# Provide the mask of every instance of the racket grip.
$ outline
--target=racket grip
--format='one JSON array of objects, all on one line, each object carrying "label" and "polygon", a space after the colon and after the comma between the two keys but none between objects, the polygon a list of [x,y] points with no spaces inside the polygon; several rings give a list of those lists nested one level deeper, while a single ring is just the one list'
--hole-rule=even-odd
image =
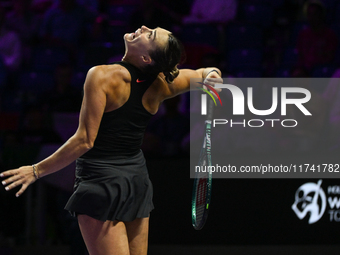
[{"label": "racket grip", "polygon": [[211,121],[213,117],[214,101],[213,102],[212,98],[208,97],[207,100],[207,120],[210,120]]}]

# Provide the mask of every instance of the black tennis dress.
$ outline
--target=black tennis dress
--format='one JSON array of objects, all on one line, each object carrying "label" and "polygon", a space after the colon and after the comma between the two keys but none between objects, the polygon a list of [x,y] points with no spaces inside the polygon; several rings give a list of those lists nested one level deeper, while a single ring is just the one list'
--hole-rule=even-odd
[{"label": "black tennis dress", "polygon": [[120,64],[129,71],[131,76],[131,86],[130,97],[124,105],[113,111],[104,113],[101,122],[93,148],[76,160],[76,176],[74,188],[74,192],[65,207],[73,216],[80,214],[85,214],[96,219],[103,221],[109,220],[132,221],[137,218],[141,218],[148,217],[154,207],[152,202],[153,192],[153,188],[149,178],[144,156],[140,148],[146,127],[152,115],[142,106],[142,98],[145,92],[157,77],[155,76],[148,76],[132,65],[125,62],[117,62],[113,64]]}]

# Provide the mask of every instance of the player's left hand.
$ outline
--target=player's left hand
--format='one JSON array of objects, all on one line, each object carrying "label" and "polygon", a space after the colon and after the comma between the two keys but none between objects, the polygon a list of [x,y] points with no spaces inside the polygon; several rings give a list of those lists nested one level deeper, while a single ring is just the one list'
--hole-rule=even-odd
[{"label": "player's left hand", "polygon": [[[223,80],[219,75],[217,72],[210,72],[204,80],[204,84],[211,85],[209,86],[215,87],[215,84],[223,84]],[[221,88],[217,88],[215,89],[217,93],[219,93],[223,90]],[[202,87],[205,89],[207,89],[207,87],[205,86]],[[213,92],[214,97],[216,98],[215,94]]]}]

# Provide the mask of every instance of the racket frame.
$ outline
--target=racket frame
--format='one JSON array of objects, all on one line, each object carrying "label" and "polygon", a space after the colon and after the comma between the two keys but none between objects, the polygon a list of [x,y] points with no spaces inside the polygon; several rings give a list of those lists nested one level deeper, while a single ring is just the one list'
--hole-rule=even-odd
[{"label": "racket frame", "polygon": [[212,166],[211,153],[211,130],[213,110],[214,104],[213,100],[209,98],[208,100],[207,119],[205,122],[205,134],[202,148],[200,153],[200,157],[199,161],[198,166],[202,166],[204,153],[206,157],[206,168],[207,172],[206,177],[207,186],[206,191],[206,197],[203,215],[201,221],[198,221],[196,212],[197,194],[199,183],[200,183],[199,172],[196,172],[194,181],[192,197],[192,224],[195,230],[199,230],[203,228],[207,219],[211,200],[212,180],[212,173],[209,167]]}]

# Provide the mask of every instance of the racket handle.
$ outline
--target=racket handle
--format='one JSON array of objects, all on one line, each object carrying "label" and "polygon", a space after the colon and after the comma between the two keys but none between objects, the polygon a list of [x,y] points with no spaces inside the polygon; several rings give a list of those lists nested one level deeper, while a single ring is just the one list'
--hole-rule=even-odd
[{"label": "racket handle", "polygon": [[212,98],[208,97],[207,100],[207,120],[210,120],[211,121],[213,117],[214,101],[213,102]]}]

